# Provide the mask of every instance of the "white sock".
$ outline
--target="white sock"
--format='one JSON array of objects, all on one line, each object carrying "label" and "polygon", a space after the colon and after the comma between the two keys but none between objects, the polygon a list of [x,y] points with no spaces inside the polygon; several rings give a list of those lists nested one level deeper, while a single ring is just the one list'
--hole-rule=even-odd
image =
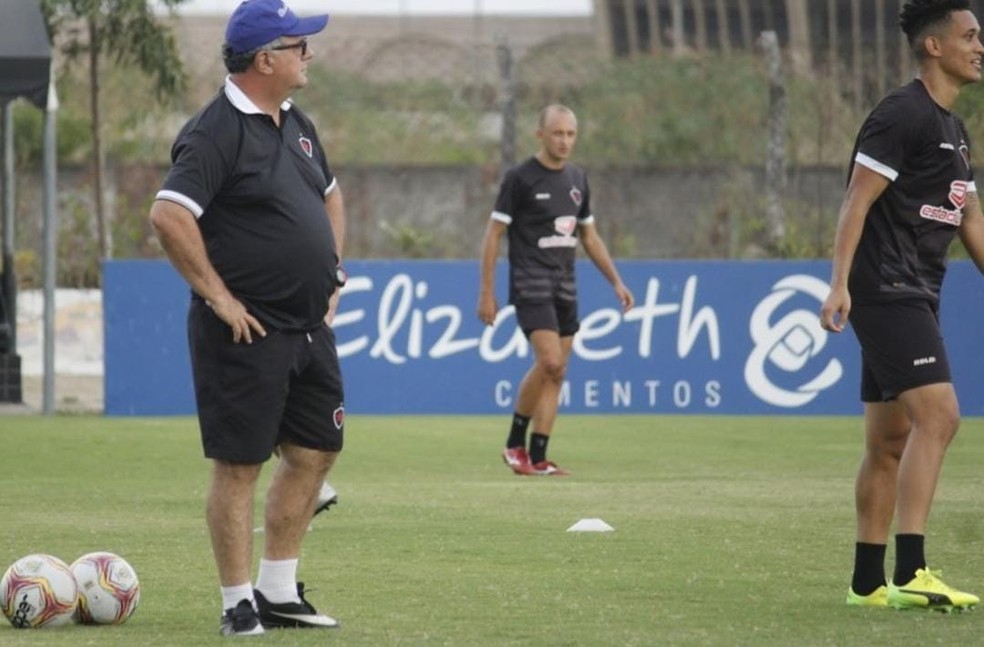
[{"label": "white sock", "polygon": [[248,582],[243,584],[229,587],[221,587],[221,592],[224,610],[236,607],[238,603],[244,599],[248,600],[254,604],[253,588],[251,583]]},{"label": "white sock", "polygon": [[256,588],[264,595],[269,602],[276,604],[300,601],[297,591],[296,576],[298,559],[276,560],[268,560],[261,557]]}]

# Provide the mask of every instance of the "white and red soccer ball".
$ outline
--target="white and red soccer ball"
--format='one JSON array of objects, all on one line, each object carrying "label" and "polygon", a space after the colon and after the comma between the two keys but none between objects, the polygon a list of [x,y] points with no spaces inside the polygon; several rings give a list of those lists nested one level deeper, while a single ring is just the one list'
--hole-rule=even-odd
[{"label": "white and red soccer ball", "polygon": [[4,614],[15,628],[30,628],[53,627],[70,623],[78,607],[79,593],[75,578],[68,565],[58,558],[47,554],[30,554],[16,561],[8,568],[0,582],[0,604]]},{"label": "white and red soccer ball", "polygon": [[126,621],[137,608],[140,598],[140,584],[136,573],[129,563],[120,556],[110,552],[93,552],[80,557],[69,567],[78,586],[79,598],[76,620],[84,624],[120,624]]},{"label": "white and red soccer ball", "polygon": [[57,627],[74,621],[84,624],[122,624],[133,614],[140,601],[140,585],[135,570],[121,556],[108,552],[93,552],[80,557],[70,566],[58,558],[47,554],[31,554],[18,560],[8,568],[0,583],[0,605],[4,614],[15,628]]}]

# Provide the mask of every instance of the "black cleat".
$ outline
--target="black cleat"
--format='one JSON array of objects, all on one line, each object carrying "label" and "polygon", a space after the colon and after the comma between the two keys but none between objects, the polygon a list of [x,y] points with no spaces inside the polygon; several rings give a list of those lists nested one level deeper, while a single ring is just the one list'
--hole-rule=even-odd
[{"label": "black cleat", "polygon": [[315,516],[324,511],[326,511],[332,506],[338,504],[338,495],[336,491],[331,485],[325,482],[322,485],[318,496],[317,505],[313,514]]},{"label": "black cleat", "polygon": [[260,591],[254,590],[260,624],[265,628],[316,628],[331,629],[340,627],[340,623],[332,617],[318,613],[304,597],[304,584],[299,582],[297,586],[298,596],[301,602],[290,602],[277,604],[267,601]]},{"label": "black cleat", "polygon": [[257,612],[249,600],[243,599],[234,608],[226,609],[220,621],[220,635],[225,636],[254,636],[264,634],[264,629]]}]

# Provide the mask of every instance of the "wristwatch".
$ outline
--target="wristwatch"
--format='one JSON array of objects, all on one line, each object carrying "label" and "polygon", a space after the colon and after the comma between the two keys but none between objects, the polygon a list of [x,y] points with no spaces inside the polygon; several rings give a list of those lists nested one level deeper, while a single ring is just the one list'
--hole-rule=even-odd
[{"label": "wristwatch", "polygon": [[335,282],[337,287],[341,288],[346,284],[348,276],[343,266],[340,264],[335,267]]}]

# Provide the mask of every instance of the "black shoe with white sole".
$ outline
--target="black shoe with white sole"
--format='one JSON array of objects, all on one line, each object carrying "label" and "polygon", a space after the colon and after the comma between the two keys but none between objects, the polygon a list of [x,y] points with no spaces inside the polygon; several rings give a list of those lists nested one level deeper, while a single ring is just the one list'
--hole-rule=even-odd
[{"label": "black shoe with white sole", "polygon": [[225,636],[254,636],[264,634],[264,630],[256,610],[249,600],[243,599],[233,608],[225,610],[220,622],[220,635]]},{"label": "black shoe with white sole", "polygon": [[323,482],[320,489],[315,510],[312,516],[315,516],[322,512],[329,510],[329,508],[338,503],[338,495],[336,490],[327,482]]},{"label": "black shoe with white sole", "polygon": [[304,584],[299,582],[296,586],[300,602],[274,603],[269,602],[260,591],[254,589],[254,593],[260,622],[264,628],[316,628],[331,629],[340,627],[340,623],[333,618],[324,614],[319,614],[309,602],[304,598]]}]

